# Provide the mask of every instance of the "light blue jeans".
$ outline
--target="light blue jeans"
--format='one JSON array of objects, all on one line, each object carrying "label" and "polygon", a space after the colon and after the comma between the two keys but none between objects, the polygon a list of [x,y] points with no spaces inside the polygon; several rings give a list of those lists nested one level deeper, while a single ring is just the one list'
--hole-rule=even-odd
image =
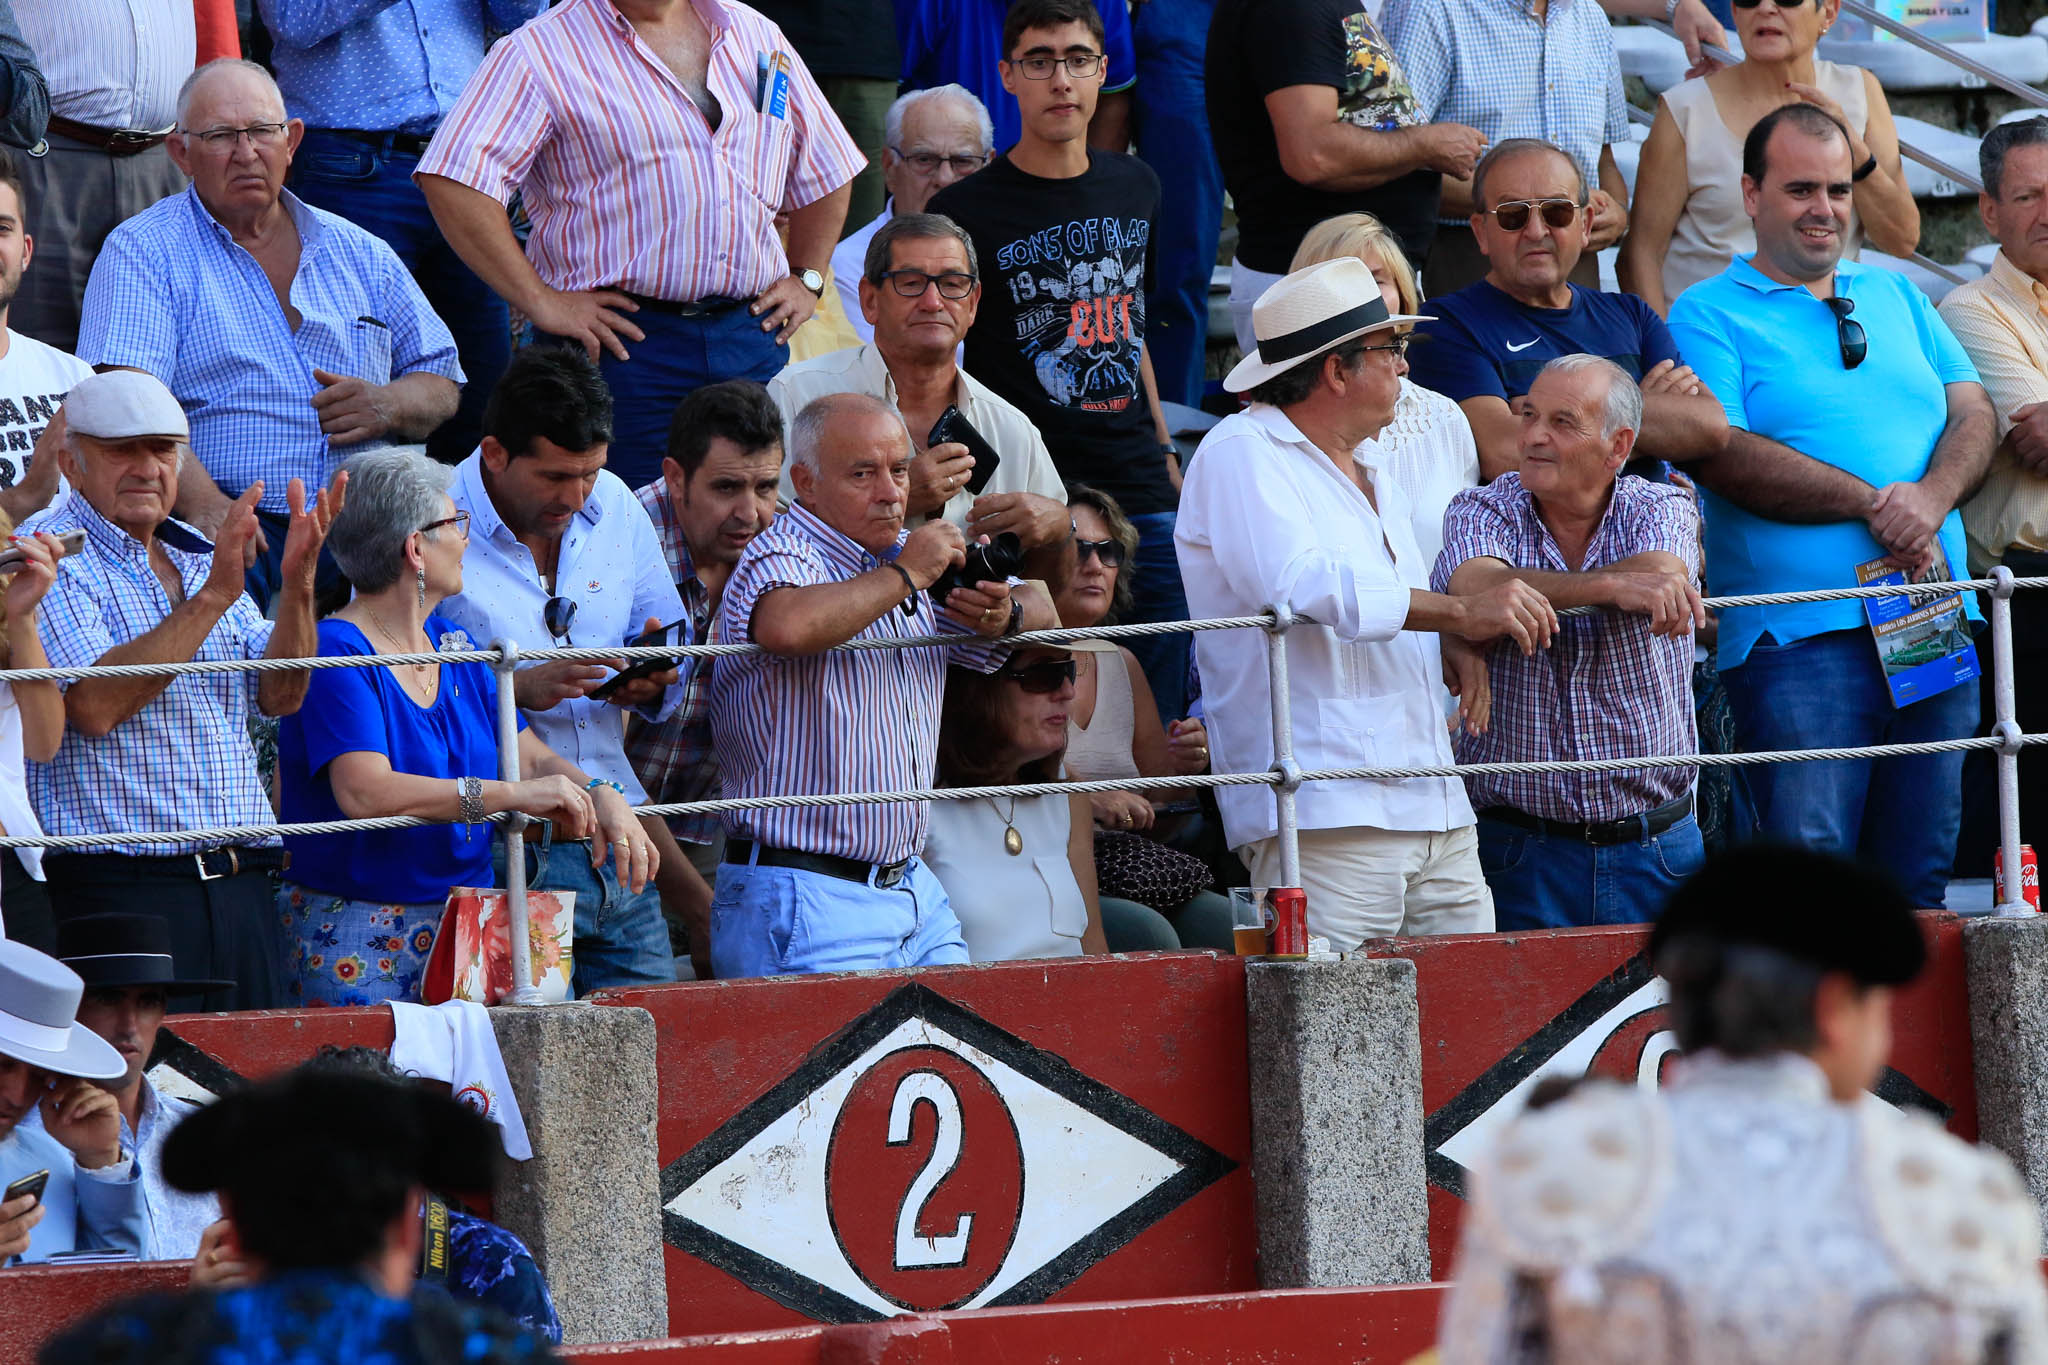
[{"label": "light blue jeans", "polygon": [[967,963],[970,959],[955,913],[939,880],[922,860],[913,858],[898,884],[885,888],[798,869],[727,861],[720,865],[711,912],[711,954],[718,979]]}]

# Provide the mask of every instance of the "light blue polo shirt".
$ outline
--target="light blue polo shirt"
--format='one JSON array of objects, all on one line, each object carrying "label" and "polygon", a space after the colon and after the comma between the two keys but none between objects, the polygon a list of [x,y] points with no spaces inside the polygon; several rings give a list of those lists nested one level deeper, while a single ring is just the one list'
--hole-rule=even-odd
[{"label": "light blue polo shirt", "polygon": [[[1861,477],[1874,487],[1923,477],[1948,420],[1945,385],[1979,379],[1967,355],[1921,291],[1900,273],[1844,261],[1836,267],[1835,292],[1856,301],[1853,317],[1866,330],[1868,356],[1854,371],[1843,368],[1833,311],[1806,288],[1772,282],[1742,255],[1722,273],[1685,290],[1670,310],[1669,327],[1687,363],[1723,404],[1730,423]],[[1706,491],[1707,577],[1716,596],[1856,586],[1855,567],[1887,553],[1862,521],[1807,525],[1770,520]],[[1780,644],[1867,624],[1861,601],[1846,601],[1726,610],[1721,617],[1717,663],[1723,670],[1739,666],[1767,630]],[[1953,572],[1964,572],[1967,561],[1960,513],[1951,509],[1938,535]]]}]

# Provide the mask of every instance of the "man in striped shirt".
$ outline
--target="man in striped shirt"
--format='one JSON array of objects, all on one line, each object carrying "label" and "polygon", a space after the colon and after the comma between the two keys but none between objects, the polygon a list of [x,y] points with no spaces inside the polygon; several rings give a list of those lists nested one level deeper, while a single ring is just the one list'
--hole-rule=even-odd
[{"label": "man in striped shirt", "polygon": [[[752,542],[725,588],[718,630],[720,643],[758,643],[765,653],[719,658],[712,679],[712,727],[725,799],[924,788],[934,779],[940,702],[949,663],[992,673],[1008,655],[1000,636],[1056,622],[1030,620],[1005,582],[955,587],[940,608],[926,590],[964,559],[965,538],[955,525],[938,519],[904,532],[912,445],[900,414],[876,398],[841,393],[812,401],[790,424],[789,449],[798,501]],[[944,889],[919,856],[928,828],[928,802],[746,809],[725,816],[727,842],[711,912],[712,960],[719,978],[966,962],[968,953]],[[963,641],[947,648],[835,650],[849,641],[918,637],[959,630]]]},{"label": "man in striped shirt", "polygon": [[[788,337],[814,313],[862,157],[780,29],[738,0],[567,0],[496,44],[436,133],[415,175],[441,230],[463,260],[549,339],[580,346],[601,365],[617,409],[610,467],[635,488],[658,477],[674,406],[698,386],[729,378],[770,379],[784,367]],[[504,209],[517,191],[534,228],[523,252]],[[787,244],[778,237],[775,219],[788,212]]]}]

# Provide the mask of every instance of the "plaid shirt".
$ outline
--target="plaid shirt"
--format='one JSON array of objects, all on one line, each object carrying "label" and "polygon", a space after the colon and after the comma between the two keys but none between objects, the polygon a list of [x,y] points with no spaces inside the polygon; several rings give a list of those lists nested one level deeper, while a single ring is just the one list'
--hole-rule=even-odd
[{"label": "plaid shirt", "polygon": [[[247,724],[261,674],[253,672],[176,675],[159,695],[102,738],[68,729],[52,762],[28,764],[29,795],[49,835],[271,824],[275,819],[260,781]],[[88,540],[78,555],[67,557],[41,606],[40,633],[53,667],[92,665],[111,649],[157,628],[174,609],[140,542],[101,517],[81,493],[76,493],[24,522],[19,534],[84,528]],[[264,655],[272,628],[244,594],[222,615],[193,657],[197,660],[253,659]],[[212,564],[212,545],[182,523],[167,519],[155,533],[190,598],[206,581]],[[166,844],[64,850],[162,856],[203,850],[213,845],[201,840]],[[276,845],[275,835],[255,843]]]},{"label": "plaid shirt", "polygon": [[[1486,734],[1454,740],[1459,763],[1602,759],[1643,755],[1692,754],[1698,750],[1691,690],[1693,636],[1652,636],[1646,616],[1604,610],[1562,619],[1550,648],[1526,657],[1509,641],[1497,641],[1487,652],[1493,716]],[[1467,778],[1468,794],[1476,810],[1505,805],[1538,817],[1562,821],[1605,821],[1647,811],[1691,792],[1697,768],[1670,768]],[[1446,511],[1444,548],[1432,577],[1432,588],[1444,592],[1454,571],[1470,558],[1494,558],[1519,568],[1572,573],[1517,474],[1508,473],[1489,485],[1460,492]],[[1645,552],[1665,551],[1685,563],[1696,586],[1701,571],[1700,518],[1689,494],[1675,487],[1623,474],[1586,551],[1581,571],[1589,572]]]},{"label": "plaid shirt", "polygon": [[[710,728],[711,660],[701,660],[686,671],[680,703],[666,721],[654,725],[638,718],[628,724],[626,754],[646,790],[650,804],[718,799],[719,789],[718,765]],[[716,644],[716,616],[709,591],[696,574],[682,528],[664,480],[659,478],[635,492],[654,526],[690,624],[690,643]],[[716,815],[669,816],[669,829],[680,841],[707,845],[717,838],[719,819]]]}]

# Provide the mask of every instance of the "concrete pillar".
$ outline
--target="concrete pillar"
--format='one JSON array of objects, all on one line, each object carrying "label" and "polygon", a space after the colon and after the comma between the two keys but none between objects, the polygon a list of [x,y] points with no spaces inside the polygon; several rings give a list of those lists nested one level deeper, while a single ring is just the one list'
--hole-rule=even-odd
[{"label": "concrete pillar", "polygon": [[1430,1279],[1419,1019],[1412,961],[1355,957],[1337,961],[1252,963],[1247,970],[1253,1162],[1260,1273],[1265,1288],[1286,1288],[1417,1283]]},{"label": "concrete pillar", "polygon": [[1980,1140],[2010,1156],[2044,1216],[2048,1216],[2048,917],[1966,920],[1963,931]]},{"label": "concrete pillar", "polygon": [[495,1219],[525,1240],[546,1277],[569,1344],[657,1339],[669,1336],[656,1143],[656,1034],[652,1016],[644,1009],[581,1004],[498,1008],[490,1011],[510,1081],[526,1122],[535,1155],[526,1162],[511,1162],[495,1194]]}]

